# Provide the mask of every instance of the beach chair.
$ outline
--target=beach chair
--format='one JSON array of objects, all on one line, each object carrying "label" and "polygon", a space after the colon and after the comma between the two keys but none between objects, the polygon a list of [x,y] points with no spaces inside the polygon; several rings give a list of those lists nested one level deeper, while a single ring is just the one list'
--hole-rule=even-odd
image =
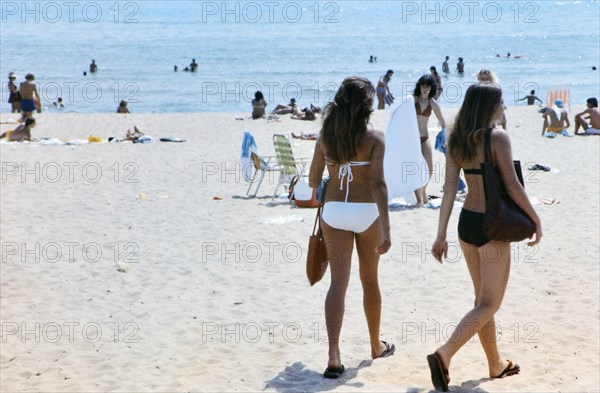
[{"label": "beach chair", "polygon": [[273,135],[273,140],[276,158],[280,174],[278,181],[273,194],[273,200],[276,196],[280,186],[289,184],[295,176],[303,176],[306,166],[309,162],[308,158],[304,157],[297,159],[294,158],[291,145],[288,136],[280,134]]},{"label": "beach chair", "polygon": [[[249,183],[246,193],[246,197],[256,197],[265,176],[267,172],[280,172],[280,167],[275,163],[271,163],[276,156],[264,156],[259,153],[254,137],[250,131],[245,131],[242,144],[241,167],[243,178]],[[255,186],[254,192],[251,194],[252,186]]]},{"label": "beach chair", "polygon": [[556,100],[559,99],[563,101],[563,107],[570,112],[570,90],[567,86],[561,85],[553,85],[555,86],[550,86],[548,90],[547,95],[546,107],[551,108]]}]

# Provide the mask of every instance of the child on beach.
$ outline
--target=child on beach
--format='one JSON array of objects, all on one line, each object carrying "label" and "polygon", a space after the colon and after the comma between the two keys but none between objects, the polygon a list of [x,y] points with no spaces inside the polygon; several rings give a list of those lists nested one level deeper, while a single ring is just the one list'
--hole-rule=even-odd
[{"label": "child on beach", "polygon": [[469,87],[448,138],[448,152],[446,156],[445,189],[440,212],[437,237],[432,247],[432,255],[441,263],[448,253],[447,230],[457,190],[457,181],[460,170],[464,170],[469,191],[459,218],[458,227],[459,242],[471,276],[475,293],[475,307],[463,317],[449,339],[432,354],[427,356],[433,384],[437,390],[447,391],[450,380],[449,371],[453,355],[477,333],[487,358],[489,378],[502,378],[519,373],[520,367],[514,362],[505,359],[499,354],[496,341],[497,336],[494,315],[499,310],[507,286],[511,262],[510,243],[488,239],[483,232],[482,225],[486,202],[480,165],[484,160],[483,143],[484,133],[490,133],[492,158],[511,198],[535,223],[535,239],[527,244],[531,247],[539,243],[542,237],[541,222],[516,175],[508,133],[494,127],[503,113],[502,89],[496,84],[476,84]]},{"label": "child on beach", "polygon": [[350,277],[353,248],[355,243],[358,253],[360,276],[363,288],[363,303],[369,331],[371,355],[373,359],[391,356],[395,350],[395,345],[380,340],[379,336],[381,313],[381,295],[378,282],[378,266],[380,255],[385,254],[391,247],[387,188],[383,172],[385,135],[381,132],[373,130],[369,122],[373,108],[374,88],[369,80],[358,77],[349,77],[344,80],[333,100],[324,110],[323,126],[316,144],[309,177],[309,186],[316,189],[320,183],[326,165],[330,174],[340,174],[331,177],[324,196],[325,202],[320,223],[327,246],[331,276],[331,282],[325,303],[325,314],[329,346],[329,359],[323,377],[328,378],[337,378],[345,372],[340,353],[340,333],[343,321],[346,291]]}]

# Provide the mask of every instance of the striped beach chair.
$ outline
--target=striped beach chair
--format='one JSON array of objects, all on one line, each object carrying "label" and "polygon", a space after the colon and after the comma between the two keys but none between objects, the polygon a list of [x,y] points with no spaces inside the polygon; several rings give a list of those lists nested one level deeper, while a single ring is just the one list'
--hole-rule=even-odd
[{"label": "striped beach chair", "polygon": [[570,90],[567,86],[561,85],[555,85],[548,88],[547,96],[546,107],[551,108],[556,100],[559,99],[563,101],[563,106],[566,110],[570,111]]},{"label": "striped beach chair", "polygon": [[306,164],[308,164],[308,158],[304,158],[295,159],[292,150],[290,141],[287,135],[275,134],[273,138],[274,147],[277,163],[280,169],[280,175],[273,194],[273,199],[274,199],[281,185],[289,184],[295,176],[302,176],[305,170]]}]

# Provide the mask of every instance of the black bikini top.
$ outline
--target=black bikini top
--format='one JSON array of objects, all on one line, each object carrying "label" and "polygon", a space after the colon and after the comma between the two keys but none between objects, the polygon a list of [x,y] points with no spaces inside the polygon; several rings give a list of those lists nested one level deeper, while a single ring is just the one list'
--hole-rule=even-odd
[{"label": "black bikini top", "polygon": [[[465,174],[474,175],[482,175],[483,173],[482,169],[463,169],[463,170]],[[499,171],[498,167],[496,167],[494,168],[496,173],[499,173]],[[484,165],[482,164],[481,164],[482,166]]]}]

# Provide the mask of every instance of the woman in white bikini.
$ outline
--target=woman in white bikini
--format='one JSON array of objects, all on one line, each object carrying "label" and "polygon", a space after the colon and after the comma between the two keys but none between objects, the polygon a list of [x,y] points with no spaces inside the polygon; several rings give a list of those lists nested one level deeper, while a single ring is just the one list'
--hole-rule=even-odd
[{"label": "woman in white bikini", "polygon": [[[542,239],[541,222],[516,175],[509,138],[507,133],[495,127],[504,112],[501,88],[496,84],[474,84],[469,87],[448,138],[448,151],[446,155],[445,190],[440,211],[437,237],[432,247],[432,255],[441,262],[448,252],[447,229],[457,191],[459,171],[463,168],[469,191],[458,221],[458,237],[473,284],[475,295],[474,308],[464,315],[449,339],[432,354],[427,357],[431,372],[432,382],[437,390],[447,391],[450,380],[448,371],[453,355],[477,333],[487,359],[489,376],[493,378],[502,378],[520,373],[519,365],[502,357],[499,353],[496,340],[497,336],[494,315],[500,308],[509,278],[511,259],[510,243],[488,239],[483,231],[482,225],[486,207],[483,178],[480,163],[484,162],[484,135],[488,134],[490,138],[492,160],[511,198],[532,220],[536,227],[535,238],[527,244],[532,247]],[[440,296],[454,296],[457,291],[453,288]]]},{"label": "woman in white bikini", "polygon": [[369,331],[371,358],[389,357],[395,352],[395,345],[379,340],[381,309],[381,296],[378,281],[378,264],[380,255],[385,254],[391,246],[387,190],[383,170],[385,137],[382,132],[373,130],[369,123],[369,118],[373,110],[374,89],[369,80],[358,77],[348,77],[342,84],[331,103],[324,110],[323,125],[316,145],[308,182],[312,188],[317,188],[322,179],[323,172],[326,165],[331,178],[327,187],[321,223],[327,246],[331,275],[331,283],[325,302],[325,314],[329,344],[329,361],[323,376],[327,378],[338,378],[345,370],[341,360],[339,341],[344,312],[345,296],[350,276],[353,247],[355,242],[358,254],[360,276],[363,289],[363,303]]}]

